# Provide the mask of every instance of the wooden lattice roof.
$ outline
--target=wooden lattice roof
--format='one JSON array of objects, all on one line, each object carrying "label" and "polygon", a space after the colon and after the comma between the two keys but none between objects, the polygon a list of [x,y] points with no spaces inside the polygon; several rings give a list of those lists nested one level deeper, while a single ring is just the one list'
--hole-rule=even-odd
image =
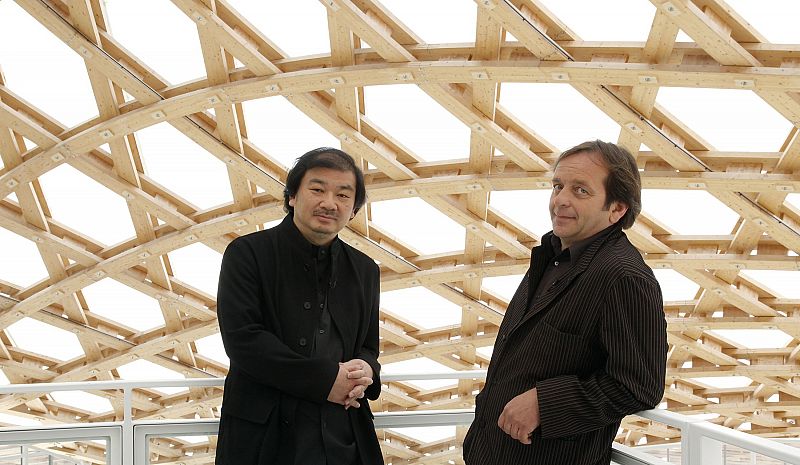
[{"label": "wooden lattice roof", "polygon": [[[369,202],[341,236],[381,264],[383,293],[419,287],[458,307],[458,322],[429,328],[404,315],[402,307],[382,310],[381,330],[384,371],[396,363],[423,358],[456,370],[485,368],[508,298],[485,284],[491,278],[523,274],[540,234],[517,219],[546,205],[518,204],[519,211],[503,211],[490,197],[506,191],[543,194],[549,189],[550,164],[564,146],[551,142],[499,97],[503,89],[556,85],[571,89],[615,126],[615,140],[637,156],[645,188],[709,194],[721,210],[737,219],[723,234],[680,234],[666,219],[670,209],[693,211],[690,203],[646,211],[627,233],[651,267],[679,275],[699,289],[689,298],[665,301],[670,345],[665,407],[686,414],[714,414],[712,421],[768,437],[796,437],[800,431],[800,298],[782,294],[747,271],[783,271],[796,282],[800,268],[800,155],[800,43],[772,44],[744,16],[722,0],[651,0],[650,35],[643,41],[584,41],[539,0],[464,0],[443,22],[475,17],[473,43],[426,43],[388,7],[372,0],[324,0],[314,14],[328,23],[329,53],[290,57],[271,41],[271,31],[265,29],[223,0],[172,0],[194,27],[206,73],[185,82],[169,82],[114,36],[103,0],[7,0],[0,5],[0,28],[11,28],[9,8],[20,8],[85,62],[86,81],[96,102],[96,116],[77,124],[66,124],[25,98],[0,73],[0,227],[36,246],[47,276],[23,286],[13,276],[0,276],[0,368],[11,383],[121,379],[120,367],[141,359],[184,377],[222,376],[228,367],[200,351],[195,341],[218,334],[213,294],[185,282],[169,259],[188,245],[201,243],[219,254],[232,239],[282,217],[282,189],[288,163],[273,156],[255,141],[271,122],[258,120],[243,108],[251,102],[283,98],[361,162],[367,174]],[[754,97],[787,127],[772,150],[721,150],[659,103],[659,92],[674,88],[721,89]],[[385,85],[414,85],[466,129],[465,149],[433,160],[373,121],[364,92]],[[142,157],[146,151],[170,158],[170,147],[140,147],[141,132],[166,125],[181,133],[202,154],[215,156],[230,188],[231,201],[203,209],[150,176]],[[134,235],[109,245],[54,218],[41,179],[66,164],[125,202]],[[446,252],[424,253],[397,234],[372,220],[383,202],[413,198],[457,224],[463,234]],[[465,380],[427,389],[414,382],[390,382],[373,408],[378,411],[460,408],[472,406],[479,381]],[[84,296],[84,288],[111,279],[146,296],[164,319],[158,327],[140,330],[95,311]],[[101,414],[45,396],[17,395],[0,398],[2,411],[51,423],[120,419],[121,395],[100,391],[113,407]],[[221,390],[194,389],[173,394],[144,389],[134,403],[137,418],[218,417]],[[463,427],[452,437],[427,443],[393,430],[381,433],[388,462],[459,463]],[[16,344],[8,329],[20,321],[32,320],[75,334],[81,354],[64,360]],[[630,417],[617,439],[628,444],[674,442],[676,431]],[[154,450],[164,460],[191,449],[196,460],[213,455],[213,443],[164,442]],[[725,330],[769,330],[776,336],[769,347],[750,348]],[[702,379],[737,376],[747,381],[738,387],[719,387]],[[413,226],[425,235],[437,233],[424,221]],[[92,211],[94,222],[110,221],[106,212]],[[401,114],[406,119],[422,118],[422,109]],[[279,1],[271,6],[270,14],[283,14]],[[0,47],[13,51],[17,45],[6,41]],[[59,81],[58,68],[47,79]],[[151,2],[137,2],[146,11]]]}]

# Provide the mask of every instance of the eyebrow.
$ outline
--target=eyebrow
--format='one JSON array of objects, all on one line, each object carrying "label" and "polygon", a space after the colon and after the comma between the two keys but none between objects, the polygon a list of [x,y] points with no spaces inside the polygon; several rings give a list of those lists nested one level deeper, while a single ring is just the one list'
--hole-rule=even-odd
[{"label": "eyebrow", "polygon": [[[572,180],[571,184],[574,184],[586,187],[588,188],[590,185],[586,179],[578,178]],[[553,182],[559,182],[559,183],[563,182],[561,178],[557,177],[554,177],[550,179]]]},{"label": "eyebrow", "polygon": [[[309,180],[309,184],[320,184],[326,186],[328,185],[328,183],[321,179],[317,178],[312,178],[310,179]],[[356,189],[349,184],[343,184],[336,187],[341,190],[349,190],[353,191]]]}]

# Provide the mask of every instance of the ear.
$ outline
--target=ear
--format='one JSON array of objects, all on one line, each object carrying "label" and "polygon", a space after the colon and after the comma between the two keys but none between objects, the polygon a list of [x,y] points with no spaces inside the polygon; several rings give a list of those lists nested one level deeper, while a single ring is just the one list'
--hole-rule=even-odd
[{"label": "ear", "polygon": [[615,224],[625,215],[628,210],[628,206],[625,204],[618,201],[614,201],[610,206],[609,210],[609,220],[610,224]]},{"label": "ear", "polygon": [[289,199],[289,203],[288,201],[289,206],[294,207],[296,202],[296,196],[290,196]]}]

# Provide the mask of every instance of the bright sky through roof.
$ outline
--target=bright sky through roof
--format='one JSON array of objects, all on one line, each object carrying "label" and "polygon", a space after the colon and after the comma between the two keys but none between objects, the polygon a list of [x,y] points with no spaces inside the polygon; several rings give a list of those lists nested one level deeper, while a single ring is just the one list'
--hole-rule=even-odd
[{"label": "bright sky through roof", "polygon": [[[65,127],[72,127],[97,116],[98,112],[87,74],[84,61],[65,44],[46,29],[13,1],[0,1],[0,65],[8,87],[25,99],[45,111]],[[27,40],[18,40],[23,35]]]},{"label": "bright sky through roof", "polygon": [[232,201],[232,194],[225,164],[198,145],[168,123],[161,123],[137,132],[137,140],[146,174],[156,182],[177,194],[190,204],[201,209],[205,209]]},{"label": "bright sky through roof", "polygon": [[505,299],[506,301],[510,301],[513,296],[523,277],[523,275],[510,275],[508,276],[490,277],[484,278],[483,283],[485,288],[495,293],[500,297]]},{"label": "bright sky through roof", "polygon": [[[114,193],[91,178],[79,172],[68,164],[62,164],[41,176],[39,180],[53,219],[95,240],[101,245],[107,246],[122,242],[135,236],[134,228],[124,198]],[[102,212],[104,221],[97,221],[98,212]]]},{"label": "bright sky through roof", "polygon": [[36,353],[44,355],[58,361],[66,361],[83,355],[83,350],[75,334],[30,318],[24,318],[6,327],[6,331],[13,341],[15,346]]},{"label": "bright sky through roof", "polygon": [[297,158],[310,149],[323,146],[340,147],[340,141],[322,128],[284,98],[266,98],[245,102],[243,105],[246,121],[252,122],[247,127],[249,139],[267,154],[277,160],[287,168],[292,166]]},{"label": "bright sky through roof", "polygon": [[[423,255],[446,252],[450,252],[463,249],[463,245],[465,234],[464,228],[445,215],[418,198],[406,198],[372,203],[373,222],[391,235],[395,235],[409,245],[420,251]],[[410,222],[407,213],[414,211],[414,219]]]},{"label": "bright sky through roof", "polygon": [[[425,43],[446,43],[475,42],[476,8],[463,8],[470,1],[460,0],[384,0],[380,2],[396,15],[399,21],[407,25]],[[419,14],[424,10],[426,14]]]},{"label": "bright sky through roof", "polygon": [[[415,85],[388,85],[365,88],[365,109],[370,120],[395,137],[422,160],[427,161],[467,158],[469,153],[470,128],[463,124]],[[412,119],[406,117],[410,114],[419,115]]]},{"label": "bright sky through roof", "polygon": [[[12,1],[0,1],[0,59],[7,87],[40,108],[65,128],[74,127],[98,114],[83,60]],[[656,101],[718,150],[737,151],[778,151],[792,125],[750,91],[661,88]],[[105,0],[112,37],[172,86],[206,78],[195,25],[170,2],[148,2],[147,9],[134,0]],[[465,158],[469,155],[469,129],[414,85],[393,85],[365,89],[365,116],[425,161]],[[618,140],[620,127],[567,84],[503,84],[499,103],[559,151],[588,139]],[[187,203],[204,210],[232,201],[225,165],[165,122],[136,133],[147,177],[180,195]],[[54,220],[97,241],[100,246],[109,246],[135,237],[125,200],[69,166],[64,164],[39,179]],[[231,0],[229,4],[243,14],[289,57],[330,53],[325,7],[317,0],[296,0],[292,2]],[[312,121],[280,96],[245,102],[248,138],[260,149],[288,167],[304,152],[316,146],[339,146],[339,140]],[[581,40],[645,41],[655,6],[644,1],[587,2],[583,0],[542,0]],[[418,198],[373,203],[373,223],[426,255],[463,249],[465,230]],[[739,217],[706,192],[646,190],[643,208],[678,234],[730,234]],[[475,3],[467,0],[387,0],[383,2],[426,43],[475,41],[475,8],[463,8]],[[140,332],[165,323],[155,300],[107,278],[83,290],[90,310]],[[384,293],[381,306],[426,328],[459,323],[462,309],[420,286],[410,289]],[[800,43],[796,20],[800,15],[800,1],[773,1],[770,8],[749,0],[726,0],[768,39],[777,43]],[[0,279],[23,289],[48,276],[34,243],[0,227]],[[75,335],[29,318],[7,328],[18,346],[64,361],[83,353]],[[202,244],[193,244],[168,254],[175,279],[214,297],[221,255]],[[547,205],[549,190],[492,192],[490,205],[539,237],[550,229]],[[694,299],[698,286],[673,270],[656,270],[666,301]],[[747,275],[787,298],[799,298],[795,273],[745,271]],[[142,360],[118,368],[122,378],[177,378],[179,374]],[[486,288],[509,300],[521,276],[485,278]],[[218,334],[196,341],[200,353],[227,364]],[[753,348],[761,337],[778,338],[785,333],[728,333],[719,334]],[[393,364],[385,371],[449,370],[430,360],[415,364]],[[800,208],[800,194],[790,194],[787,200]],[[693,205],[691,209],[673,209],[674,204]],[[418,386],[433,386],[438,382],[418,382]],[[282,15],[269,14],[279,5]],[[429,14],[416,14],[424,6]],[[104,221],[95,220],[101,211]]]},{"label": "bright sky through roof", "polygon": [[200,44],[197,38],[197,29],[194,23],[174,5],[170,2],[150,1],[144,9],[139,1],[123,0],[105,0],[106,9],[109,20],[109,29],[112,36],[169,83],[176,84],[205,77],[205,71]]},{"label": "bright sky through roof", "polygon": [[490,194],[490,205],[495,208],[526,229],[531,233],[538,237],[551,229],[551,222],[548,208],[541,208],[549,204],[551,189],[543,189],[520,191],[495,191]]},{"label": "bright sky through roof", "polygon": [[800,30],[797,26],[797,20],[800,16],[800,3],[796,0],[770,0],[766,2],[747,0],[725,0],[728,5],[742,16],[766,38],[769,42],[786,44],[791,43],[800,43]]},{"label": "bright sky through roof", "polygon": [[[330,49],[326,8],[319,0],[293,0],[289,2],[278,0],[259,1],[245,0],[232,0],[228,3],[251,22],[257,29],[268,32],[267,38],[288,56],[293,57],[318,54],[330,54]],[[276,8],[280,8],[280,14],[273,14]]]},{"label": "bright sky through roof", "polygon": [[419,286],[387,292],[383,292],[381,296],[381,307],[386,309],[393,313],[413,322],[423,328],[434,328],[456,323],[461,319],[461,308],[426,288]]},{"label": "bright sky through roof", "polygon": [[163,315],[156,300],[110,278],[106,278],[96,282],[84,288],[83,294],[92,313],[129,326],[134,332],[143,331],[164,325]]},{"label": "bright sky through roof", "polygon": [[34,242],[0,227],[0,250],[3,258],[0,262],[0,279],[7,281],[24,288],[29,286],[47,277],[47,271]]},{"label": "bright sky through roof", "polygon": [[[642,209],[646,214],[650,214],[674,230],[675,234],[703,235],[716,234],[730,234],[739,217],[717,199],[707,192],[702,191],[642,189]],[[674,208],[675,205],[691,205],[693,208]],[[714,222],[707,219],[711,213],[714,217]]]},{"label": "bright sky through roof", "polygon": [[535,86],[513,83],[502,84],[499,103],[519,118],[530,128],[559,150],[563,151],[583,141],[597,139],[615,142],[619,136],[620,126],[594,105],[590,103],[577,91],[572,87],[559,84],[539,84]]},{"label": "bright sky through roof", "polygon": [[[668,87],[660,90],[656,101],[719,151],[779,151],[791,129],[792,124],[760,98],[752,92],[744,90],[714,89],[697,89]],[[741,108],[748,108],[746,112]]]},{"label": "bright sky through roof", "polygon": [[634,41],[643,42],[647,40],[650,29],[650,23],[648,19],[654,16],[656,9],[652,3],[639,0],[616,0],[612,2],[577,0],[540,0],[542,4],[556,16],[560,18],[580,39],[590,41]]}]

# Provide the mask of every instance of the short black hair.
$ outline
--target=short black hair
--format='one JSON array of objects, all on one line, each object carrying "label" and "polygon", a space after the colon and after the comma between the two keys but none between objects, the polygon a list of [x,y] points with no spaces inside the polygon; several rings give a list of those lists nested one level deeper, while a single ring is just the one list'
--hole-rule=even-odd
[{"label": "short black hair", "polygon": [[304,154],[297,159],[287,175],[284,192],[284,210],[289,213],[293,213],[294,208],[288,204],[290,199],[296,195],[303,177],[308,170],[319,167],[332,169],[340,171],[349,171],[353,173],[356,179],[354,209],[354,214],[358,212],[366,200],[366,191],[363,173],[350,155],[339,149],[328,147],[319,147]]},{"label": "short black hair", "polygon": [[635,159],[628,150],[615,144],[598,140],[584,142],[567,150],[560,155],[553,166],[553,171],[563,159],[579,153],[597,153],[602,159],[609,173],[605,181],[605,201],[604,208],[610,207],[611,203],[616,201],[624,204],[629,208],[619,222],[623,229],[628,229],[633,225],[642,208],[641,199],[641,177]]}]

